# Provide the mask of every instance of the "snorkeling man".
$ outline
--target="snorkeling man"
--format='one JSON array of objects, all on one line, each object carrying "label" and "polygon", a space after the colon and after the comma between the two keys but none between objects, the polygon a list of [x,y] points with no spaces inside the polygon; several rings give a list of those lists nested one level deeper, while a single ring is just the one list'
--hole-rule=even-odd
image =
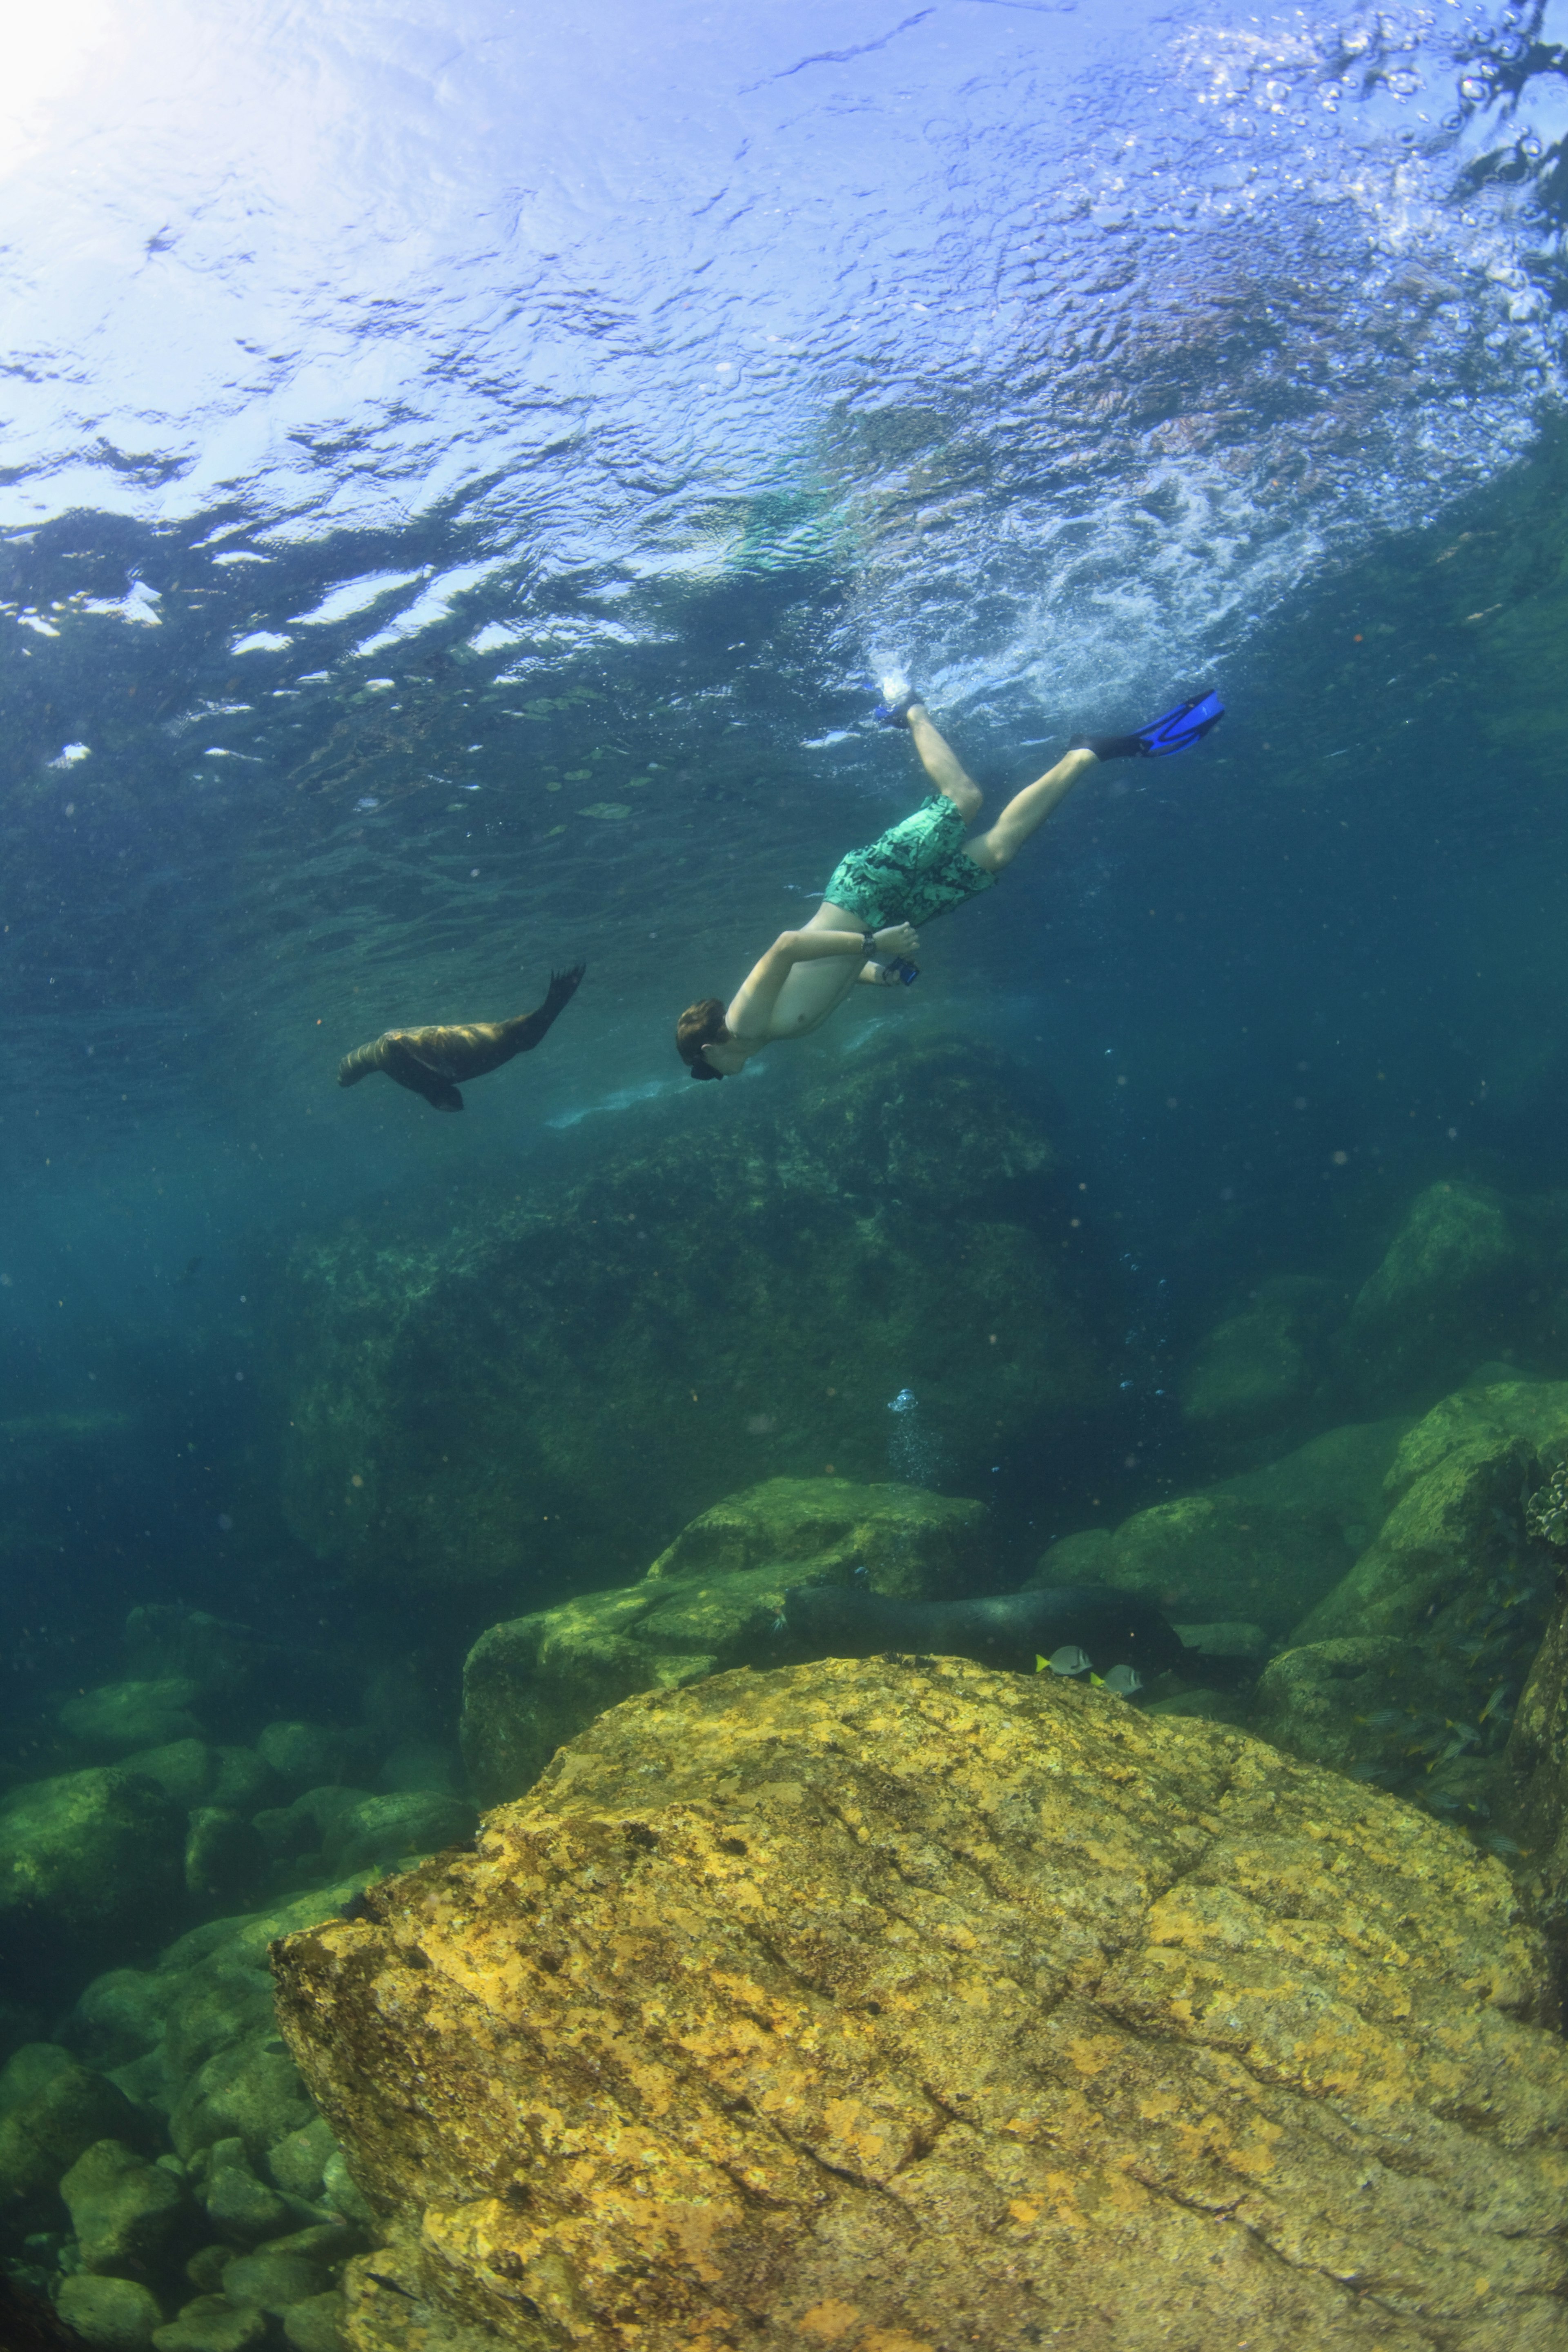
[{"label": "snorkeling man", "polygon": [[932,789],[919,809],[865,848],[849,853],[833,872],[823,903],[804,929],[784,932],[753,967],[728,1005],[715,997],[690,1004],[677,1023],[677,1046],[693,1078],[704,1080],[737,1074],[764,1045],[818,1029],[855,984],[900,985],[917,977],[908,960],[919,948],[918,927],[990,886],[1082,775],[1100,761],[1169,756],[1200,740],[1223,717],[1223,705],[1212,691],[1187,700],[1129,736],[1079,737],[1058,764],[1016,794],[985,832],[971,836],[966,831],[981,809],[982,794],[910,688],[887,688],[876,716],[886,724],[907,726]]}]

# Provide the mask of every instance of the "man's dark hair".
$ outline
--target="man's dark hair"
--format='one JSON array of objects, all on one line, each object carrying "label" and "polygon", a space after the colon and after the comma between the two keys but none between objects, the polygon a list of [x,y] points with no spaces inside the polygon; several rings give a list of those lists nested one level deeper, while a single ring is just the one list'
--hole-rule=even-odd
[{"label": "man's dark hair", "polygon": [[720,1079],[725,1075],[708,1064],[701,1050],[706,1044],[728,1041],[729,1034],[725,1020],[724,1001],[714,997],[693,1003],[679,1017],[677,1026],[677,1048],[695,1079]]}]

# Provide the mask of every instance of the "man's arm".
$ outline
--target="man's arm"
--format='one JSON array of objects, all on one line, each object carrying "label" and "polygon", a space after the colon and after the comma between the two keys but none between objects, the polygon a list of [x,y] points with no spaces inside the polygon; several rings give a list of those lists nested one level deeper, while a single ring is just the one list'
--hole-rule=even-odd
[{"label": "man's arm", "polygon": [[810,929],[783,933],[752,970],[727,1010],[726,1022],[731,1036],[747,1045],[766,1042],[777,1000],[788,975],[797,963],[832,957],[868,956],[868,936],[876,953],[911,953],[919,942],[909,925],[896,925],[870,936],[862,930]]}]

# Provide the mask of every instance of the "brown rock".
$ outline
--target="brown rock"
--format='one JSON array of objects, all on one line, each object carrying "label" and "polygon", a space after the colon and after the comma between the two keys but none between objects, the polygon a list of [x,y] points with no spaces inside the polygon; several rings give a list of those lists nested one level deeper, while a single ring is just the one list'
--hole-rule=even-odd
[{"label": "brown rock", "polygon": [[1398,1802],[1209,1723],[1151,1719],[1107,1694],[947,1661],[881,1660],[730,1675],[626,1701],[563,1749],[531,1796],[489,1816],[474,1856],[443,1857],[373,1891],[371,1917],[296,1933],[273,1951],[283,2032],[395,2242],[351,2277],[346,2341],[359,2352],[414,2335],[589,2352],[947,2351],[959,2345],[1094,2352],[1258,2351],[1560,2352],[1568,2340],[1568,2056],[1555,2032],[1544,1946],[1519,1922],[1507,1874],[1457,1833]]}]

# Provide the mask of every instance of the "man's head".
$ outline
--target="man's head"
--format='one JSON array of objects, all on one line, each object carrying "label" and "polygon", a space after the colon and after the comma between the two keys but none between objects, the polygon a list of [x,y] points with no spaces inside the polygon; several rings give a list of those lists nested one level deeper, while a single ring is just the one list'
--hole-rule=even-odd
[{"label": "man's head", "polygon": [[690,1005],[679,1017],[677,1026],[677,1048],[695,1079],[720,1079],[724,1074],[711,1066],[701,1049],[708,1044],[722,1044],[729,1040],[724,1001],[713,997]]}]

